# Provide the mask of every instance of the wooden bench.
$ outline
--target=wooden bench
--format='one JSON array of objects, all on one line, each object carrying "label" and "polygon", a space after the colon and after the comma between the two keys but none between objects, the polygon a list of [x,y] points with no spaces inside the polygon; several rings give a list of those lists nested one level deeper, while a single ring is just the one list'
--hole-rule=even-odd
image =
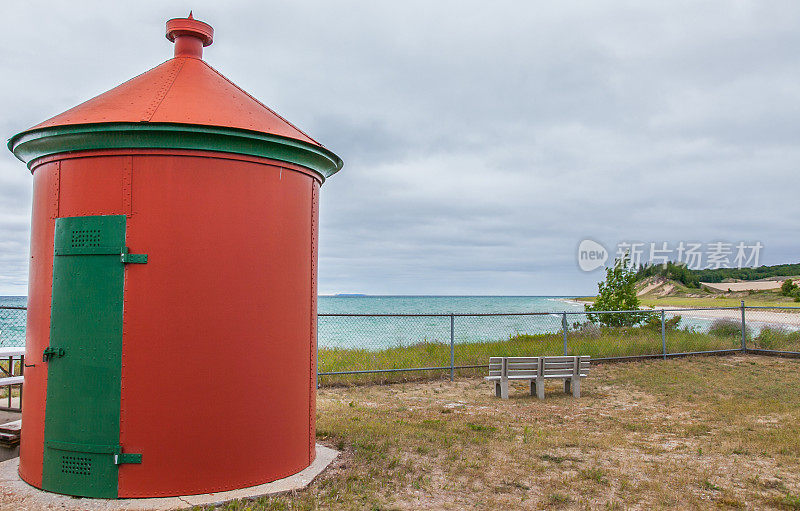
[{"label": "wooden bench", "polygon": [[[11,411],[21,411],[21,396],[24,379],[23,374],[18,374],[14,371],[15,367],[19,367],[19,372],[23,373],[25,347],[0,347],[0,361],[7,361],[7,368],[0,367],[0,387],[8,387],[7,392],[7,396],[8,402],[7,406],[0,405],[0,410]],[[18,407],[12,406],[12,388],[17,385],[20,390],[20,403]]]},{"label": "wooden bench", "polygon": [[574,397],[580,397],[580,378],[587,376],[590,366],[590,356],[550,356],[546,357],[490,357],[489,364],[489,376],[484,378],[494,384],[494,394],[503,399],[508,399],[509,381],[530,381],[530,393],[544,400],[544,384],[546,379],[564,379],[565,390],[566,394],[571,391]]}]

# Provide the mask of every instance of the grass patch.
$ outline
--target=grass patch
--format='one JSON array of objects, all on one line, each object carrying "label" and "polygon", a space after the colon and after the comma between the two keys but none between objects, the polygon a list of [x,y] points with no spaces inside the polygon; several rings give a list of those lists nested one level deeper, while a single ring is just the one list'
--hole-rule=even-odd
[{"label": "grass patch", "polygon": [[686,427],[685,434],[684,436],[702,436],[710,434],[711,428],[706,424],[693,424]]},{"label": "grass patch", "polygon": [[[450,364],[450,344],[424,342],[410,345],[377,350],[334,348],[319,348],[319,368],[322,373],[329,372],[396,369],[422,367],[444,367]],[[570,352],[597,358],[620,357],[635,355],[657,355],[662,353],[662,346],[659,321],[657,328],[653,326],[609,328],[588,324],[573,326],[568,333],[568,344]],[[455,364],[463,366],[486,365],[490,356],[563,355],[563,333],[531,334],[520,333],[503,340],[457,344]],[[721,328],[710,335],[687,329],[671,329],[667,335],[667,348],[671,353],[727,349],[738,349],[741,345],[741,336],[735,328],[729,329]],[[320,376],[319,380],[321,385],[334,385],[354,383],[383,383],[437,378],[450,373],[448,369],[444,370]],[[457,374],[463,376],[473,376],[484,370],[457,369]],[[777,340],[771,345],[779,346]]]},{"label": "grass patch", "polygon": [[778,498],[773,499],[773,503],[777,506],[782,509],[796,510],[800,510],[800,495],[788,494]]},{"label": "grass patch", "polygon": [[591,468],[587,469],[583,469],[579,471],[580,476],[584,479],[590,480],[598,484],[606,484],[605,471],[599,468]]},{"label": "grass patch", "polygon": [[796,330],[792,331],[782,327],[768,327],[761,328],[759,333],[753,340],[753,345],[757,348],[772,350],[787,350],[796,351],[800,350],[800,331]]},{"label": "grass patch", "polygon": [[548,496],[548,501],[550,505],[557,506],[563,506],[572,502],[572,500],[569,496],[559,493],[554,493]]},{"label": "grass patch", "polygon": [[487,426],[478,424],[468,423],[467,422],[467,426],[471,431],[492,432],[497,431],[497,428],[494,426]]}]

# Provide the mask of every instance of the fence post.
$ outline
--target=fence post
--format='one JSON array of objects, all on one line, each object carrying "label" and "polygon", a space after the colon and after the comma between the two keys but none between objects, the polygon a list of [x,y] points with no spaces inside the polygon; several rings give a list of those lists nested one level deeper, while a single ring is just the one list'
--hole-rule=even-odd
[{"label": "fence post", "polygon": [[741,302],[741,348],[743,353],[747,353],[746,338],[746,331],[745,308],[745,303],[743,299]]},{"label": "fence post", "polygon": [[564,356],[568,356],[568,346],[567,329],[568,331],[567,322],[567,315],[566,311],[562,313],[562,324],[564,351]]},{"label": "fence post", "polygon": [[667,351],[665,331],[665,313],[663,309],[661,311],[661,335],[662,345],[663,359],[666,360],[667,358]]},{"label": "fence post", "polygon": [[453,381],[454,379],[454,316],[452,313],[450,316],[450,380]]}]

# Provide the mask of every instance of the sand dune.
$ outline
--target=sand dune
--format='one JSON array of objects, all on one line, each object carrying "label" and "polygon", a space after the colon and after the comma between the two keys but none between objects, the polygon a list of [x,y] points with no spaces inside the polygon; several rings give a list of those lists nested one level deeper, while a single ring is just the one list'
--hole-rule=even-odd
[{"label": "sand dune", "polygon": [[771,280],[767,281],[730,282],[716,283],[712,283],[700,282],[701,286],[717,291],[725,292],[730,291],[732,292],[770,290],[779,289],[784,281],[781,280]]}]

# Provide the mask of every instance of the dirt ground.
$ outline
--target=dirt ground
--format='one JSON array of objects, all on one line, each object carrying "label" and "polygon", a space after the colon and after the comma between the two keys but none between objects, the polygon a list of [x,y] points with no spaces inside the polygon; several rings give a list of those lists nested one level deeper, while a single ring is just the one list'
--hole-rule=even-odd
[{"label": "dirt ground", "polygon": [[489,386],[479,378],[372,386],[321,389],[318,402],[318,440],[345,451],[338,462],[306,491],[293,496],[230,505],[230,509],[778,509],[800,509],[800,361],[752,356],[730,357],[701,357],[596,366],[584,383],[582,398],[573,399],[555,381],[548,385],[544,402],[528,395],[524,386],[513,389],[507,402],[491,396]]}]

